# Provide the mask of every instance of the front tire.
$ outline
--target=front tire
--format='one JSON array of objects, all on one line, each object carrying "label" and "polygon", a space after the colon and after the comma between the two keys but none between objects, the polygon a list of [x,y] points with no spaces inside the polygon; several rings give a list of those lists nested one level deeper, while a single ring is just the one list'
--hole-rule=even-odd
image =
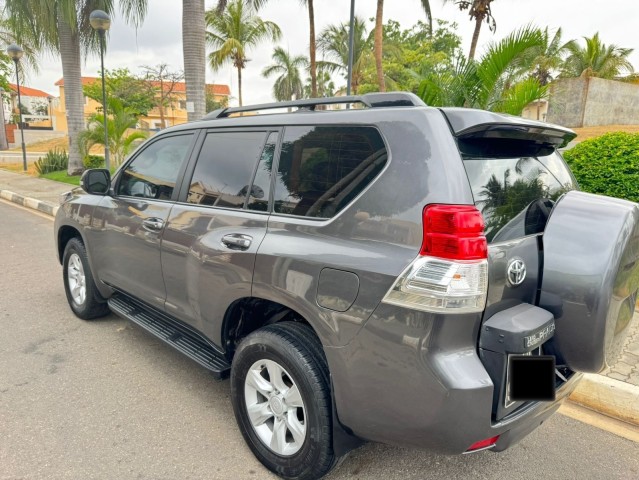
[{"label": "front tire", "polygon": [[82,319],[87,320],[93,319],[104,316],[110,311],[106,302],[99,293],[95,284],[89,264],[85,246],[78,237],[70,239],[65,248],[63,258],[63,275],[65,291],[69,305],[76,316]]},{"label": "front tire", "polygon": [[320,478],[330,471],[337,461],[332,448],[332,417],[329,373],[321,344],[312,330],[305,325],[293,322],[285,322],[267,326],[248,335],[240,344],[233,360],[231,375],[231,393],[236,419],[244,438],[256,457],[270,470],[286,479],[313,480]]}]

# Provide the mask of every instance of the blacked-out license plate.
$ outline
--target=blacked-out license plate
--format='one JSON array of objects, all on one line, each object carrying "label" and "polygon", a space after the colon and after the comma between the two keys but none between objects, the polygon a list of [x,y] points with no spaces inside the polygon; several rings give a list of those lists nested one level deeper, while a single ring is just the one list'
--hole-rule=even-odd
[{"label": "blacked-out license plate", "polygon": [[523,355],[510,355],[508,361],[508,396],[510,401],[550,401],[555,400],[555,357],[550,355],[531,356]]}]

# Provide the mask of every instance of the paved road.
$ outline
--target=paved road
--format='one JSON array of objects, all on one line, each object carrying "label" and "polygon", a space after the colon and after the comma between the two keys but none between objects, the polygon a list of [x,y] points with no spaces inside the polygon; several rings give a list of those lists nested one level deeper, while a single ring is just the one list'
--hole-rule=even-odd
[{"label": "paved road", "polygon": [[[54,256],[51,221],[0,201],[0,479],[79,479],[143,479],[166,480],[207,479],[274,479],[251,455],[236,427],[230,403],[228,382],[215,382],[203,369],[133,325],[114,316],[89,323],[75,318],[67,307],[61,280],[61,270]],[[351,454],[329,478],[336,479],[573,479],[639,479],[639,444],[557,414],[520,444],[504,454],[485,452],[469,456],[445,457],[424,452],[370,444]]]}]

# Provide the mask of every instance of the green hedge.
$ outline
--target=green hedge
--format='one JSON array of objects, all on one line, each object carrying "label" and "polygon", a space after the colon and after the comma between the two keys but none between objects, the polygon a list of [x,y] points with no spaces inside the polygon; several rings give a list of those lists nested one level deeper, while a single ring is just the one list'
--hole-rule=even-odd
[{"label": "green hedge", "polygon": [[639,203],[639,134],[633,134],[621,132],[614,132],[583,141],[570,150],[564,152],[563,155],[578,181],[582,190],[593,193],[626,199]]},{"label": "green hedge", "polygon": [[104,157],[96,155],[88,155],[84,158],[83,163],[86,169],[100,168],[104,168],[105,161]]}]

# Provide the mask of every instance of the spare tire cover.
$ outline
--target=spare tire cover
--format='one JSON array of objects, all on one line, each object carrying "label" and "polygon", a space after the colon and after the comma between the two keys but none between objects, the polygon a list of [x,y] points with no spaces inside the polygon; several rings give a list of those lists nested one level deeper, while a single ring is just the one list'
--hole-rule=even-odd
[{"label": "spare tire cover", "polygon": [[564,194],[554,207],[543,234],[543,271],[540,301],[540,306],[553,312],[556,319],[556,333],[553,341],[558,363],[563,362],[575,371],[598,373],[615,362],[619,354],[634,312],[639,284],[639,205],[633,202],[575,191]]}]

